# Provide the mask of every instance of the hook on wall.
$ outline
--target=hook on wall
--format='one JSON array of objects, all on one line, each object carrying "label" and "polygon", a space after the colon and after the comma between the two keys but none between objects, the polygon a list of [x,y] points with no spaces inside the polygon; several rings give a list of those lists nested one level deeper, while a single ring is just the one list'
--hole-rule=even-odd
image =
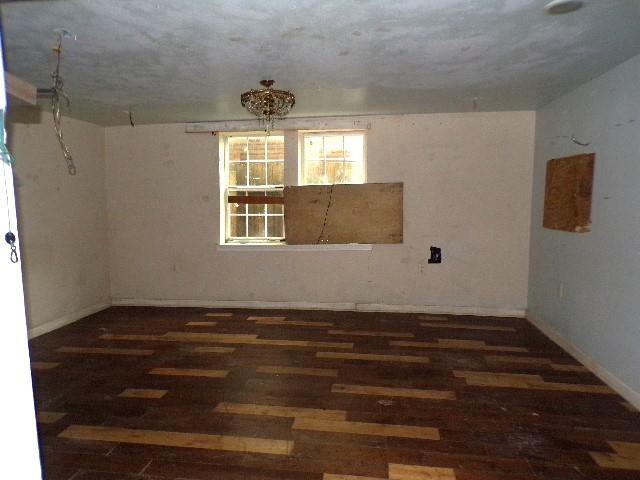
[{"label": "hook on wall", "polygon": [[574,144],[585,147],[589,146],[592,143],[590,142],[582,142],[577,139],[576,139],[575,135],[572,134],[569,138],[569,136],[558,136],[555,138],[563,138],[570,139]]},{"label": "hook on wall", "polygon": [[575,135],[572,135],[571,137],[571,141],[575,144],[579,145],[580,146],[589,146],[591,142],[581,142],[576,139]]}]

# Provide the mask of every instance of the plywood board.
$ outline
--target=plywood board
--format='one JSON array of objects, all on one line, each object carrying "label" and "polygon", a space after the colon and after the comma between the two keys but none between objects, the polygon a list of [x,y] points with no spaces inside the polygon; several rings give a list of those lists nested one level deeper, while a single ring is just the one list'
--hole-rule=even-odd
[{"label": "plywood board", "polygon": [[372,244],[390,244],[403,242],[403,183],[398,183],[353,185],[349,184],[314,186],[291,186],[284,189],[285,234],[287,244],[347,244],[351,243]]},{"label": "plywood board", "polygon": [[591,210],[595,154],[584,154],[575,156],[553,159],[547,162],[543,227],[550,229],[581,233],[589,232],[591,223]]}]

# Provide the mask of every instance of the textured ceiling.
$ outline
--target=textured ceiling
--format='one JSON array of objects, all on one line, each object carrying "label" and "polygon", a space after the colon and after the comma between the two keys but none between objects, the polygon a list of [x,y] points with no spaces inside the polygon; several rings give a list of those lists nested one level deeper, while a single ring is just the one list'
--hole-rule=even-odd
[{"label": "textured ceiling", "polygon": [[256,86],[261,78],[275,78],[277,87],[294,90],[297,100],[292,116],[435,112],[482,111],[535,109],[640,52],[640,0],[586,0],[584,9],[562,17],[545,14],[545,0],[401,0],[397,1],[185,0],[59,0],[55,1],[14,1],[1,4],[8,70],[40,87],[48,87],[55,60],[51,48],[56,40],[55,28],[65,28],[77,34],[77,40],[64,40],[62,73],[72,104],[71,116],[104,125],[128,124],[127,111],[131,105],[137,124],[251,118],[240,106],[240,93]]}]

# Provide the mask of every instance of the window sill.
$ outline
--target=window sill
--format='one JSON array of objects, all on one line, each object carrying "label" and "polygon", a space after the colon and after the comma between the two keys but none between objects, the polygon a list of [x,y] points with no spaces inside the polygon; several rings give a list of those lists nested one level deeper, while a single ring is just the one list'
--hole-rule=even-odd
[{"label": "window sill", "polygon": [[247,243],[243,244],[237,243],[217,244],[217,251],[224,251],[253,252],[258,251],[281,252],[312,251],[372,251],[373,244],[329,244],[307,245],[266,244]]}]

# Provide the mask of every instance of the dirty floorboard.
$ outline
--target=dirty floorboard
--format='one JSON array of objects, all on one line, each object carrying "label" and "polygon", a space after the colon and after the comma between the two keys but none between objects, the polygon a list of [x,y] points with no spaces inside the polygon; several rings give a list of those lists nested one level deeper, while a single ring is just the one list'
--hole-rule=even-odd
[{"label": "dirty floorboard", "polygon": [[556,479],[637,480],[640,476],[640,413],[525,320],[511,318],[313,311],[114,307],[30,341],[43,471],[47,480],[299,480],[517,480]]}]

